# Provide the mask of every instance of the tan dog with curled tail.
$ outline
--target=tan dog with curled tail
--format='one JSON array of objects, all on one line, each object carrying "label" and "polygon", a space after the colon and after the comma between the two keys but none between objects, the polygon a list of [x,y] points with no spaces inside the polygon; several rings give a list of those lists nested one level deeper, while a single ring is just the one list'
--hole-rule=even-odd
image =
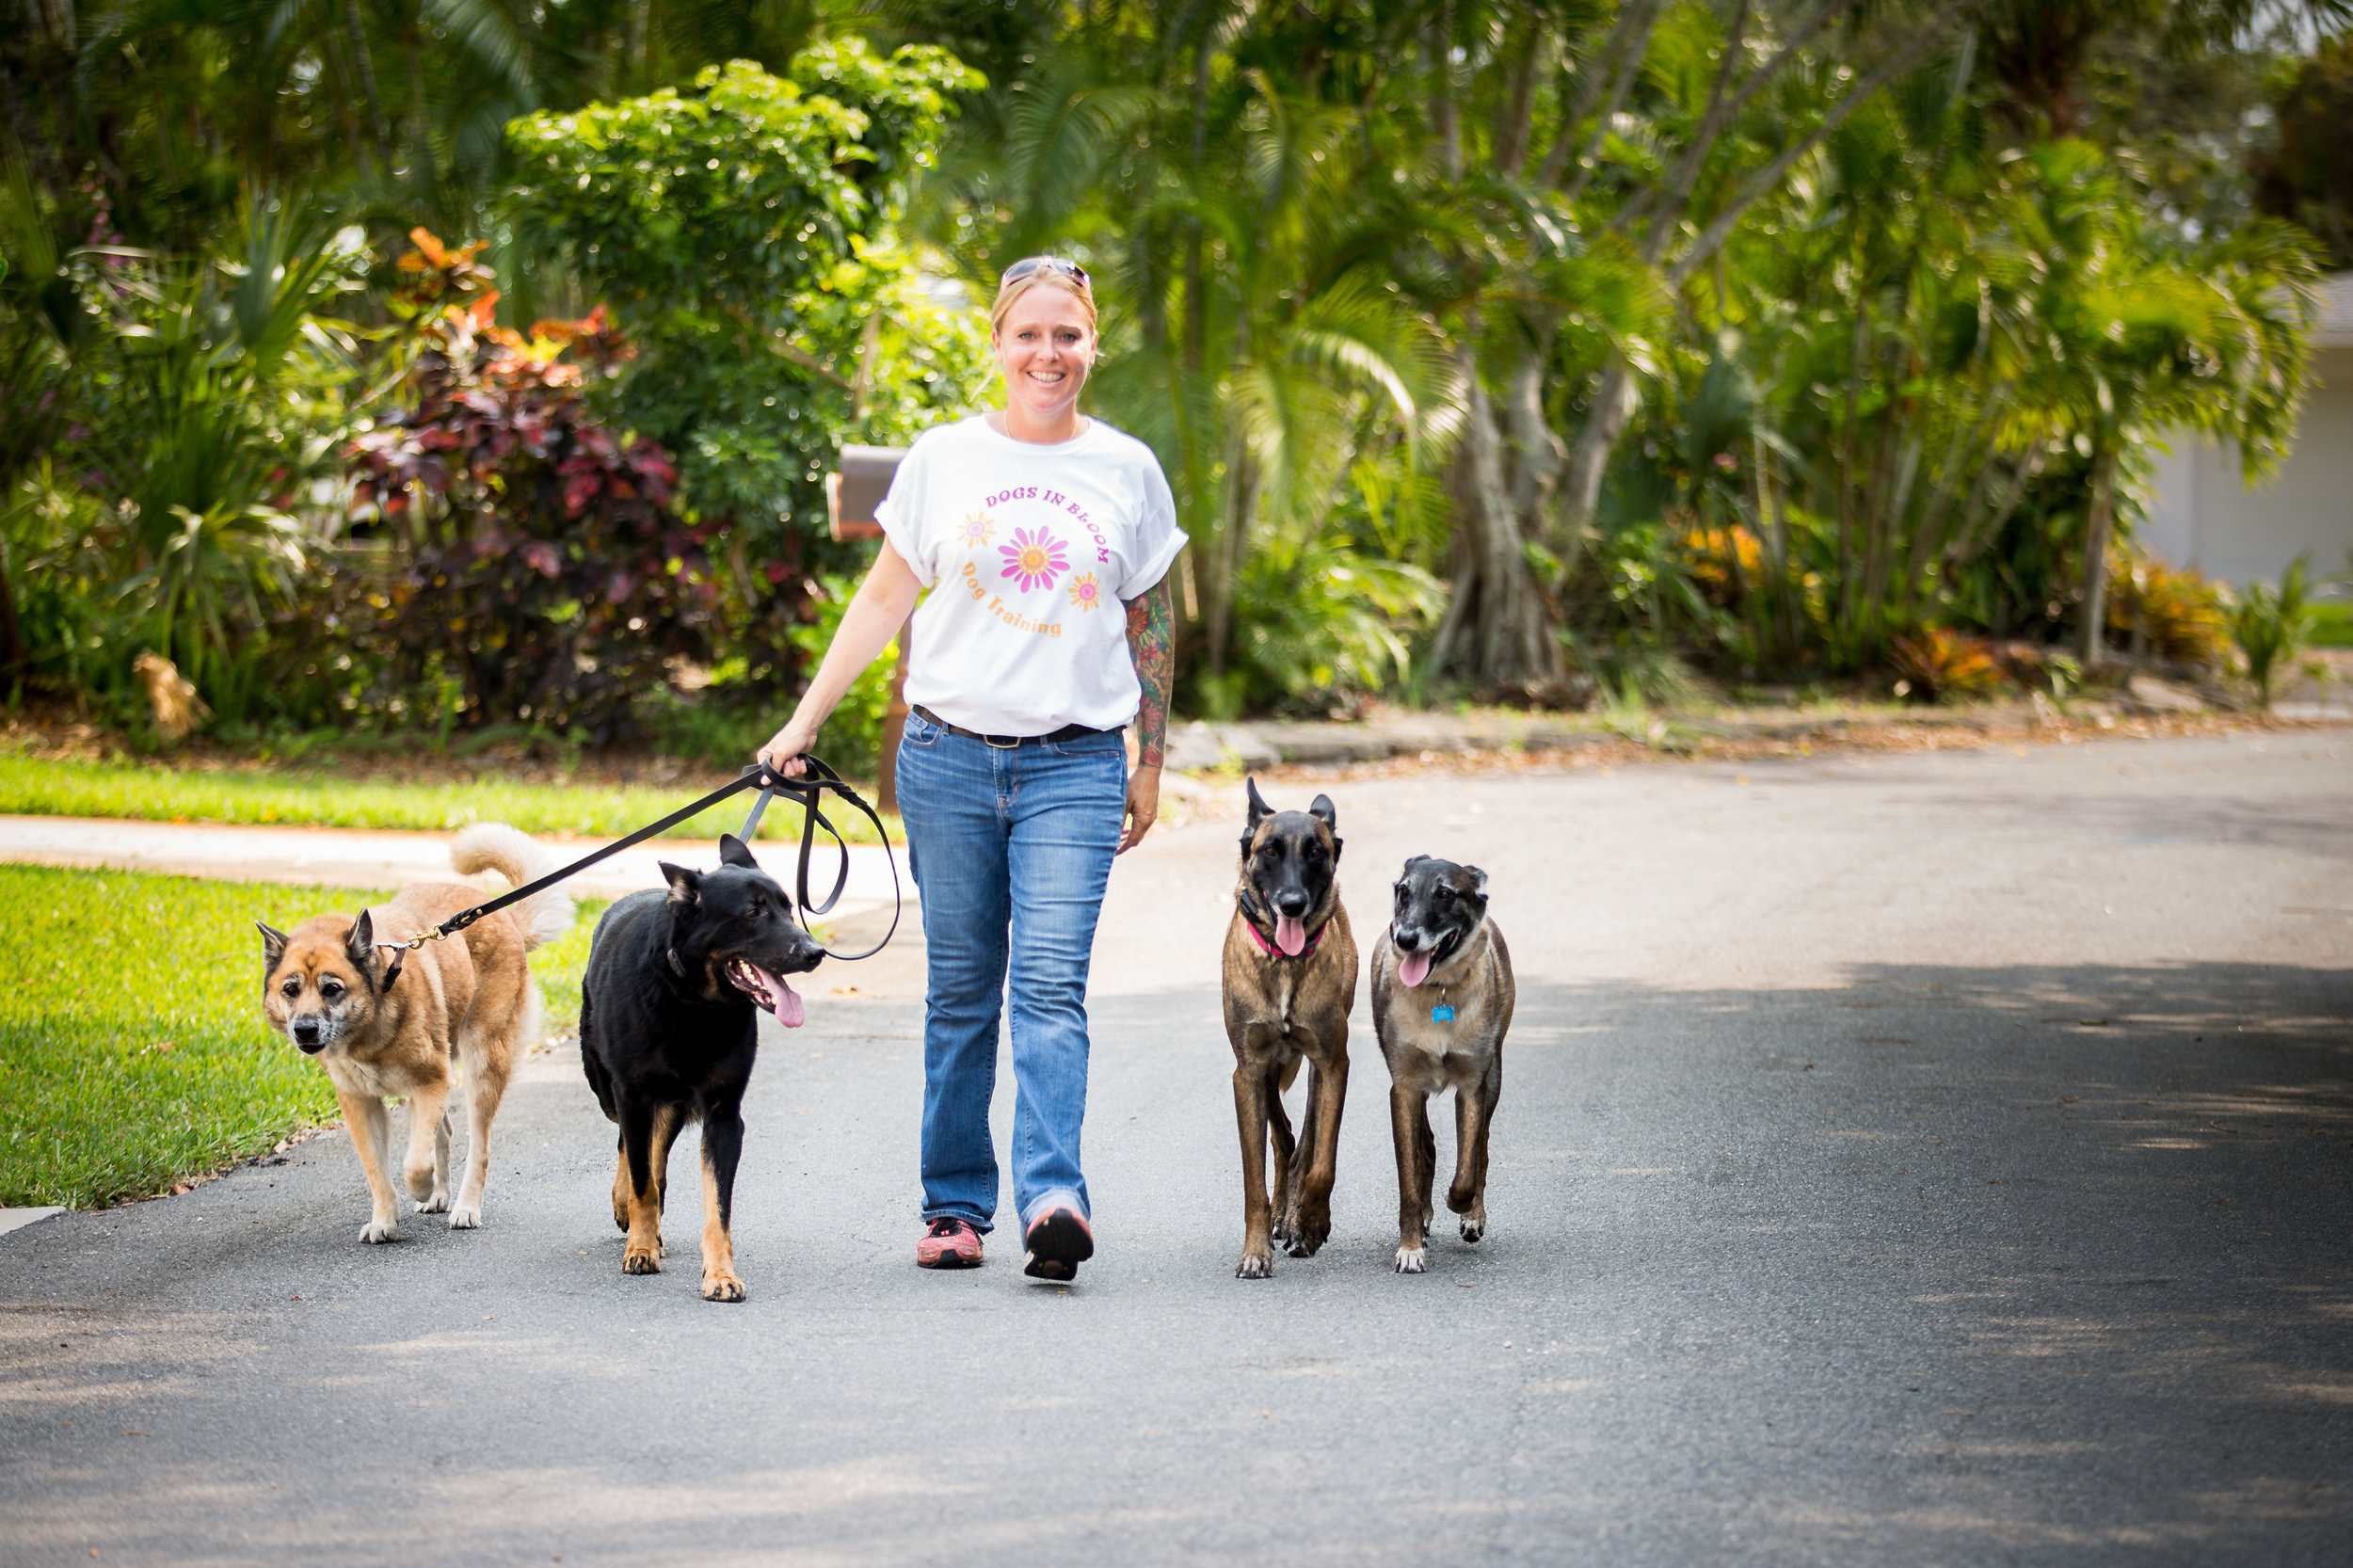
[{"label": "tan dog with curled tail", "polygon": [[[428,942],[406,953],[396,976],[384,942],[406,940],[482,902],[479,888],[455,884],[419,884],[356,916],[323,914],[284,933],[257,920],[264,947],[264,1013],[271,1026],[321,1064],[333,1083],[373,1200],[360,1240],[374,1243],[395,1240],[400,1217],[391,1178],[388,1096],[407,1096],[409,1138],[402,1175],[419,1213],[447,1213],[453,1230],[479,1226],[487,1182],[490,1127],[516,1060],[528,1049],[540,1012],[525,954],[570,928],[571,896],[555,887],[474,922],[447,940]],[[477,824],[463,830],[452,846],[452,865],[462,875],[494,869],[518,888],[555,868],[556,860],[524,834],[503,824]],[[450,1190],[451,1098],[462,1063],[471,1139],[464,1179],[454,1195]]]}]

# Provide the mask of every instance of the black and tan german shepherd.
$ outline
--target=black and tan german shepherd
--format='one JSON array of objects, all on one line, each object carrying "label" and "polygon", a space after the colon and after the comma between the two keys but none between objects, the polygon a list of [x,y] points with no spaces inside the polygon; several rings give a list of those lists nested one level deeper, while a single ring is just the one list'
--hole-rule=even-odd
[{"label": "black and tan german shepherd", "polygon": [[[1341,849],[1332,801],[1320,793],[1305,811],[1273,812],[1252,780],[1247,783],[1248,824],[1242,839],[1237,905],[1223,950],[1224,1016],[1237,1064],[1233,1080],[1243,1167],[1246,1236],[1237,1277],[1262,1278],[1272,1273],[1273,1242],[1281,1240],[1291,1256],[1311,1256],[1329,1236],[1337,1144],[1348,1076],[1347,1030],[1357,981],[1358,955],[1336,882]],[[1296,1145],[1280,1096],[1297,1076],[1303,1060],[1312,1064],[1306,1106]],[[1274,1151],[1272,1199],[1265,1173],[1270,1131]]]},{"label": "black and tan german shepherd", "polygon": [[760,869],[746,847],[731,834],[720,839],[720,868],[705,873],[663,863],[669,889],[635,892],[613,904],[598,924],[584,982],[580,1029],[584,1070],[606,1115],[619,1125],[619,1152],[613,1192],[613,1220],[627,1235],[623,1271],[635,1275],[661,1272],[661,1228],[669,1148],[682,1126],[701,1121],[704,1208],[702,1295],[709,1301],[741,1302],[747,1292],[731,1266],[731,1191],[744,1130],[740,1110],[757,1049],[757,1010],[768,1011],[789,1029],[805,1021],[804,1003],[782,977],[816,968],[824,949],[792,920],[793,905],[784,888]]}]

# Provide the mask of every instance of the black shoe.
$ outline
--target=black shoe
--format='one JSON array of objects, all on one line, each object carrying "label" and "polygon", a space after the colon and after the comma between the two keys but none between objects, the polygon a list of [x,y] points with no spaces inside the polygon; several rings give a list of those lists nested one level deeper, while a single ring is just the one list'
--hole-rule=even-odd
[{"label": "black shoe", "polygon": [[1077,1265],[1092,1256],[1094,1246],[1089,1223],[1073,1208],[1059,1205],[1041,1213],[1025,1230],[1025,1275],[1051,1281],[1069,1281],[1075,1277]]}]

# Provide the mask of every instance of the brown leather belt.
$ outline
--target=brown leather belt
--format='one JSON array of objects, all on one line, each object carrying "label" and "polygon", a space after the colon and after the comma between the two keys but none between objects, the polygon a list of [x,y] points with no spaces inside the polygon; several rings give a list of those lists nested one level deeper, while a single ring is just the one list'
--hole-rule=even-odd
[{"label": "brown leather belt", "polygon": [[1074,723],[1042,735],[1025,736],[993,735],[979,732],[947,722],[920,704],[913,705],[912,712],[935,727],[959,736],[979,741],[998,749],[1013,749],[1024,744],[1059,744],[1094,735],[1118,733],[1118,729],[1107,730]]}]

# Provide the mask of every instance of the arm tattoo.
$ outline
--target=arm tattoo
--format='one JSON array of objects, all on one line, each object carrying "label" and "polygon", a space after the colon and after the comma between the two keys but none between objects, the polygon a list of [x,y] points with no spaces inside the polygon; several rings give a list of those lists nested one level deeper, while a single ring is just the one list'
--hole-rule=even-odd
[{"label": "arm tattoo", "polygon": [[1142,690],[1138,719],[1139,766],[1161,766],[1175,669],[1175,637],[1173,601],[1166,577],[1128,604],[1127,636]]}]

